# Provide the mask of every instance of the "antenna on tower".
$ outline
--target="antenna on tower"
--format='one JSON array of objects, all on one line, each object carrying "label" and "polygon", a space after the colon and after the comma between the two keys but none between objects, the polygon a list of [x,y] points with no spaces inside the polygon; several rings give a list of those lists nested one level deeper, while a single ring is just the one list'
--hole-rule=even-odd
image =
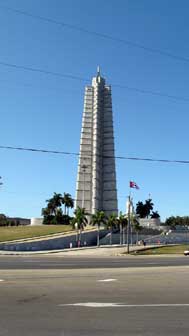
[{"label": "antenna on tower", "polygon": [[100,66],[97,66],[97,76],[100,76]]}]

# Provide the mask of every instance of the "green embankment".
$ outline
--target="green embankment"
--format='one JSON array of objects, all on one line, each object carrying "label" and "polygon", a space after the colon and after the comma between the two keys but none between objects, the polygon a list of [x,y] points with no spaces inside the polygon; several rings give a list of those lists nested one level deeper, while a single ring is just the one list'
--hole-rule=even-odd
[{"label": "green embankment", "polygon": [[184,245],[178,245],[161,247],[150,248],[142,251],[138,251],[137,254],[138,255],[153,255],[170,254],[183,254],[185,250],[189,250],[189,243],[188,245]]},{"label": "green embankment", "polygon": [[59,233],[71,231],[73,230],[71,225],[45,225],[43,226],[28,226],[8,227],[0,227],[0,242],[9,241],[20,239],[36,237],[44,236]]}]

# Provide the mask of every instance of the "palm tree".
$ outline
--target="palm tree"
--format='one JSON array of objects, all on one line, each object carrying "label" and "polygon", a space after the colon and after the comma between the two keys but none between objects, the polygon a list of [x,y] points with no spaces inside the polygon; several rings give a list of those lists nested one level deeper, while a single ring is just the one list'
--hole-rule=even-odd
[{"label": "palm tree", "polygon": [[120,233],[120,245],[125,243],[125,233],[127,225],[127,220],[126,215],[121,212],[120,211],[119,217],[117,219],[117,224],[119,225]]},{"label": "palm tree", "polygon": [[153,205],[152,199],[149,198],[149,199],[145,201],[145,205],[147,214],[147,219],[149,217],[151,210],[153,210],[154,203]]},{"label": "palm tree", "polygon": [[62,208],[58,208],[56,213],[55,220],[56,224],[64,224],[63,217],[63,215]]},{"label": "palm tree", "polygon": [[70,194],[68,193],[64,193],[64,194],[62,198],[62,204],[64,204],[64,214],[66,214],[66,208],[67,210],[67,215],[69,215],[69,208],[73,208],[74,204],[74,202]]},{"label": "palm tree", "polygon": [[148,218],[150,214],[151,210],[153,210],[154,203],[153,205],[152,199],[149,199],[144,202],[146,203],[144,203],[140,201],[136,204],[136,214],[140,216],[140,218],[146,218],[146,217]]},{"label": "palm tree", "polygon": [[110,245],[112,245],[112,234],[113,228],[115,228],[117,224],[117,218],[116,214],[112,213],[114,214],[112,214],[108,217],[107,224],[107,228],[111,229],[110,230]]},{"label": "palm tree", "polygon": [[79,241],[81,241],[81,235],[82,231],[86,225],[87,225],[88,221],[86,216],[88,215],[85,210],[84,208],[80,208],[79,206],[75,209],[74,214],[75,217],[73,219],[72,224],[77,224],[77,231],[79,234]]},{"label": "palm tree", "polygon": [[147,216],[147,212],[146,209],[147,211],[145,204],[143,202],[139,201],[136,205],[136,214],[139,215],[140,218],[145,218]]},{"label": "palm tree", "polygon": [[51,224],[54,217],[54,215],[52,215],[52,209],[48,207],[44,208],[43,207],[41,213],[44,218],[43,219],[43,224]]},{"label": "palm tree", "polygon": [[47,208],[48,210],[50,215],[54,215],[56,212],[56,205],[54,200],[52,199],[54,198],[47,200],[45,201],[48,202],[46,210]]},{"label": "palm tree", "polygon": [[96,213],[92,215],[91,221],[90,224],[95,225],[97,225],[98,230],[97,231],[97,246],[101,245],[100,244],[99,235],[100,229],[100,225],[102,224],[106,224],[106,217],[104,212],[102,211],[97,211]]},{"label": "palm tree", "polygon": [[136,243],[138,246],[138,235],[141,230],[142,230],[142,226],[140,226],[140,224],[137,218],[135,217],[133,217],[132,220],[132,226],[133,226],[136,233]]},{"label": "palm tree", "polygon": [[51,211],[50,208],[46,207],[48,208],[42,208],[41,212],[42,216],[47,216],[51,215]]},{"label": "palm tree", "polygon": [[51,213],[51,214],[55,214],[55,216],[59,207],[60,209],[62,202],[62,195],[59,193],[55,193],[54,191],[54,194],[52,198],[46,201],[47,203],[47,208],[49,208],[49,209]]},{"label": "palm tree", "polygon": [[[61,223],[59,224],[64,224],[64,223],[68,224],[70,218],[69,217],[69,208],[73,208],[74,203],[72,198],[70,194],[65,192],[63,197],[62,194],[54,192],[53,197],[47,200],[46,199],[47,205],[47,207],[42,209],[42,214],[44,217],[44,223],[49,225],[52,221],[53,224]],[[65,207],[64,215],[63,216],[62,207],[62,203],[63,205],[64,203]],[[66,208],[67,210],[67,215],[66,212]]]},{"label": "palm tree", "polygon": [[160,216],[158,212],[159,211],[152,211],[152,214],[150,215],[152,219],[160,218]]}]

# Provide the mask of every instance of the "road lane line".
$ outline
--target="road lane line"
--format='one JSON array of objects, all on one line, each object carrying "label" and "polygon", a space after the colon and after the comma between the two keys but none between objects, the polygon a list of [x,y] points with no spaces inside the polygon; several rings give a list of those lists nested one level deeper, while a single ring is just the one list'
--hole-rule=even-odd
[{"label": "road lane line", "polygon": [[158,263],[153,262],[150,262],[146,263],[146,265],[158,265]]},{"label": "road lane line", "polygon": [[189,307],[189,304],[182,303],[178,304],[168,304],[170,303],[164,304],[131,304],[119,303],[115,303],[107,302],[109,303],[93,302],[87,302],[83,303],[79,303],[65,304],[60,304],[57,306],[79,306],[96,308],[113,307],[124,308],[122,307],[129,308],[137,308],[152,307],[156,308],[163,307]]},{"label": "road lane line", "polygon": [[106,279],[96,280],[99,282],[110,282],[117,281],[117,279],[113,279],[109,278],[111,279]]}]

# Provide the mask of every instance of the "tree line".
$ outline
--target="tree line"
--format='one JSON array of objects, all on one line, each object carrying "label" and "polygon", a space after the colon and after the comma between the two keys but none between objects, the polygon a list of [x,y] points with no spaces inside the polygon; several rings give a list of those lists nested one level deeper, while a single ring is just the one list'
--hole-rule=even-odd
[{"label": "tree line", "polygon": [[[81,236],[82,232],[87,225],[87,224],[97,227],[97,245],[99,245],[100,237],[100,232],[101,226],[109,230],[110,234],[110,244],[112,244],[112,234],[114,230],[119,230],[120,234],[120,243],[125,243],[126,239],[126,232],[128,223],[128,219],[126,215],[121,212],[118,217],[115,213],[107,217],[103,211],[98,211],[94,214],[90,215],[84,208],[78,207],[74,210],[73,216],[69,216],[69,209],[74,207],[74,201],[70,194],[66,193],[62,194],[58,193],[54,193],[51,199],[46,200],[47,206],[42,209],[43,220],[43,224],[49,225],[52,224],[65,224],[63,225],[71,224],[73,228],[77,231],[78,235],[78,241],[81,241]],[[138,233],[142,229],[136,216],[131,215],[131,225],[133,230]]]},{"label": "tree line", "polygon": [[175,229],[179,227],[186,228],[188,228],[189,226],[189,216],[182,216],[184,217],[178,216],[172,216],[168,217],[165,221],[165,223],[162,223],[162,224],[171,228],[171,229]]},{"label": "tree line", "polygon": [[8,226],[18,226],[20,225],[20,221],[17,219],[18,220],[13,220],[9,219],[6,215],[2,214],[0,214],[0,226],[5,226],[3,227]]},{"label": "tree line", "polygon": [[[78,239],[79,243],[81,240],[81,236],[82,232],[87,224],[98,227],[97,228],[97,246],[101,245],[100,244],[100,231],[101,227],[102,227],[109,230],[110,238],[110,246],[112,243],[112,235],[115,230],[118,230],[120,233],[120,244],[125,244],[126,240],[126,231],[128,227],[128,219],[127,215],[120,212],[119,216],[115,215],[117,214],[112,214],[108,216],[105,215],[104,211],[98,211],[90,216],[90,220],[88,220],[88,218],[89,214],[87,213],[86,212],[84,208],[77,207],[77,208],[74,212],[74,216],[72,220],[72,224],[74,228],[78,231]],[[131,226],[133,229],[137,234],[138,235],[142,228],[139,223],[135,216],[131,216],[130,221]]]},{"label": "tree line", "polygon": [[42,209],[43,223],[44,224],[70,224],[71,217],[69,215],[69,209],[72,209],[74,206],[74,201],[73,199],[69,193],[64,193],[63,195],[60,193],[54,193],[53,197],[47,200],[47,205],[46,207]]},{"label": "tree line", "polygon": [[150,219],[160,218],[158,211],[153,211],[154,203],[153,205],[152,199],[148,198],[144,203],[141,201],[139,201],[136,205],[136,213],[139,217],[140,218],[152,218]]}]

